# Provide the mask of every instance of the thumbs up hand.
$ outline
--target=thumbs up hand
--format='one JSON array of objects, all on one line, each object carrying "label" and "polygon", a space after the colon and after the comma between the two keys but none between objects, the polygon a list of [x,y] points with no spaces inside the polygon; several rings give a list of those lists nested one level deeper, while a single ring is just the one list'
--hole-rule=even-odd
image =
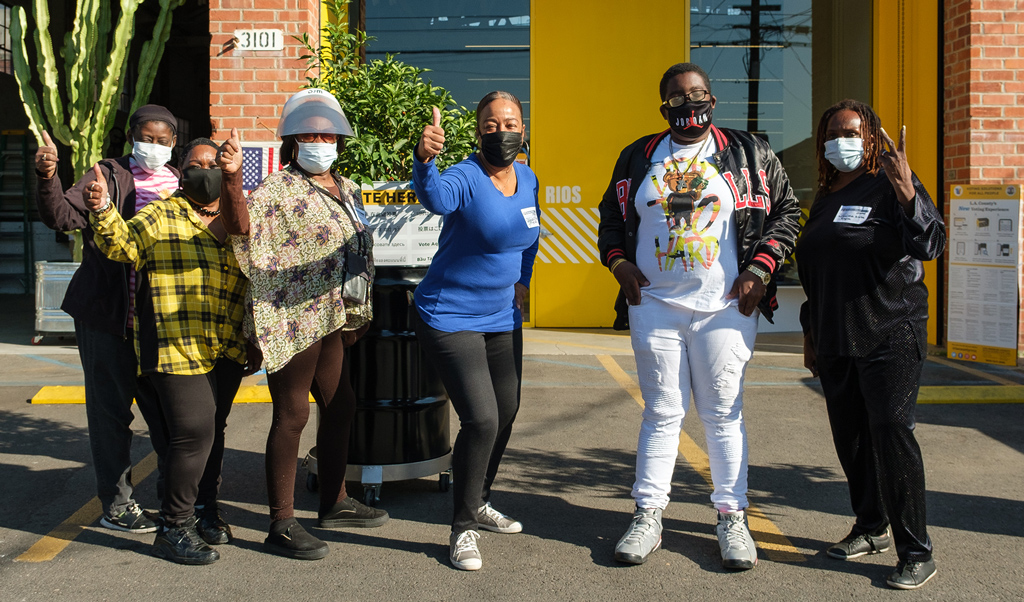
[{"label": "thumbs up hand", "polygon": [[230,137],[221,146],[217,154],[217,163],[223,173],[234,173],[241,169],[243,161],[243,154],[237,128],[232,128],[230,132]]},{"label": "thumbs up hand", "polygon": [[39,177],[45,179],[49,179],[53,177],[56,171],[57,163],[58,159],[56,147],[46,130],[41,132],[44,144],[38,147],[35,157],[36,170]]},{"label": "thumbs up hand", "polygon": [[84,202],[87,208],[91,211],[98,211],[104,208],[109,201],[107,181],[98,164],[94,164],[92,171],[94,176],[95,180],[85,185],[83,191]]},{"label": "thumbs up hand", "polygon": [[445,138],[444,129],[440,127],[441,119],[440,110],[436,107],[432,107],[432,123],[424,128],[423,133],[419,142],[416,147],[415,152],[417,159],[422,162],[426,162],[430,161],[442,151],[445,143]]}]

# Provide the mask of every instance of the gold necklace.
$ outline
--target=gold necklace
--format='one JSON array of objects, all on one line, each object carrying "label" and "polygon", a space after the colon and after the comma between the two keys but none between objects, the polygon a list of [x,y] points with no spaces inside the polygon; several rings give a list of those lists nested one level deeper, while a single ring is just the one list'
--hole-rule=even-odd
[{"label": "gold necklace", "polygon": [[686,167],[685,171],[680,171],[678,162],[675,157],[674,150],[674,144],[670,135],[668,138],[670,146],[670,155],[672,158],[672,162],[675,167],[677,172],[682,173],[687,173],[692,168],[698,157],[702,156],[706,150],[711,137],[708,135],[701,146],[689,161]]},{"label": "gold necklace", "polygon": [[[508,177],[503,185],[499,189],[499,191],[504,197],[506,188],[513,178],[513,177]],[[514,165],[510,167],[510,172],[514,177]],[[494,175],[497,176],[497,174]]]}]

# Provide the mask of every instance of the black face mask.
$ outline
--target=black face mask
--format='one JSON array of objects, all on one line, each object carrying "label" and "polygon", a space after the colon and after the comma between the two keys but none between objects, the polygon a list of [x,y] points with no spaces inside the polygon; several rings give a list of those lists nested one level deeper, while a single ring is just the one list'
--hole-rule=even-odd
[{"label": "black face mask", "polygon": [[673,132],[682,137],[692,140],[699,139],[712,124],[712,108],[710,99],[700,102],[683,104],[678,107],[668,107],[668,122]]},{"label": "black face mask", "polygon": [[507,167],[513,163],[522,146],[523,136],[522,132],[508,131],[498,131],[480,135],[480,150],[483,157],[490,165],[497,167]]},{"label": "black face mask", "polygon": [[190,167],[182,171],[181,186],[186,196],[195,203],[202,206],[208,205],[219,198],[221,185],[222,173],[220,168],[207,169],[196,167]]}]

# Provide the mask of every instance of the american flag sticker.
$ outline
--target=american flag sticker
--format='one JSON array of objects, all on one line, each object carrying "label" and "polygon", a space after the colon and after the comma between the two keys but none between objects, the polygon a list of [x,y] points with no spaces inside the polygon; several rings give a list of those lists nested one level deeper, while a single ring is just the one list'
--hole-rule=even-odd
[{"label": "american flag sticker", "polygon": [[247,194],[259,186],[265,177],[283,167],[279,164],[280,150],[280,145],[270,146],[243,146],[243,162],[242,166],[243,178],[243,192]]}]

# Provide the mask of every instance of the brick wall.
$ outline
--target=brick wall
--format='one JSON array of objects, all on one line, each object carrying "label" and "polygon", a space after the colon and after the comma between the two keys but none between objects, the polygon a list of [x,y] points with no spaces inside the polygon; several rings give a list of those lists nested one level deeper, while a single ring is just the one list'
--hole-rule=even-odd
[{"label": "brick wall", "polygon": [[[313,39],[318,35],[321,6],[319,0],[210,0],[211,65],[210,112],[215,139],[220,140],[234,127],[238,127],[243,142],[275,141],[277,124],[282,106],[289,97],[300,89],[305,80],[305,61],[298,58],[306,52],[292,36],[308,33]],[[228,48],[234,31],[240,29],[278,29],[284,32],[284,49],[280,51],[242,51]]]},{"label": "brick wall", "polygon": [[[946,0],[944,4],[944,173],[946,185],[963,184],[978,185],[1008,183],[1024,183],[1024,0]],[[1020,317],[1018,351],[1024,348],[1024,311]],[[948,187],[945,191],[948,224]],[[1024,241],[1019,240],[1019,249],[1024,249]]]}]

